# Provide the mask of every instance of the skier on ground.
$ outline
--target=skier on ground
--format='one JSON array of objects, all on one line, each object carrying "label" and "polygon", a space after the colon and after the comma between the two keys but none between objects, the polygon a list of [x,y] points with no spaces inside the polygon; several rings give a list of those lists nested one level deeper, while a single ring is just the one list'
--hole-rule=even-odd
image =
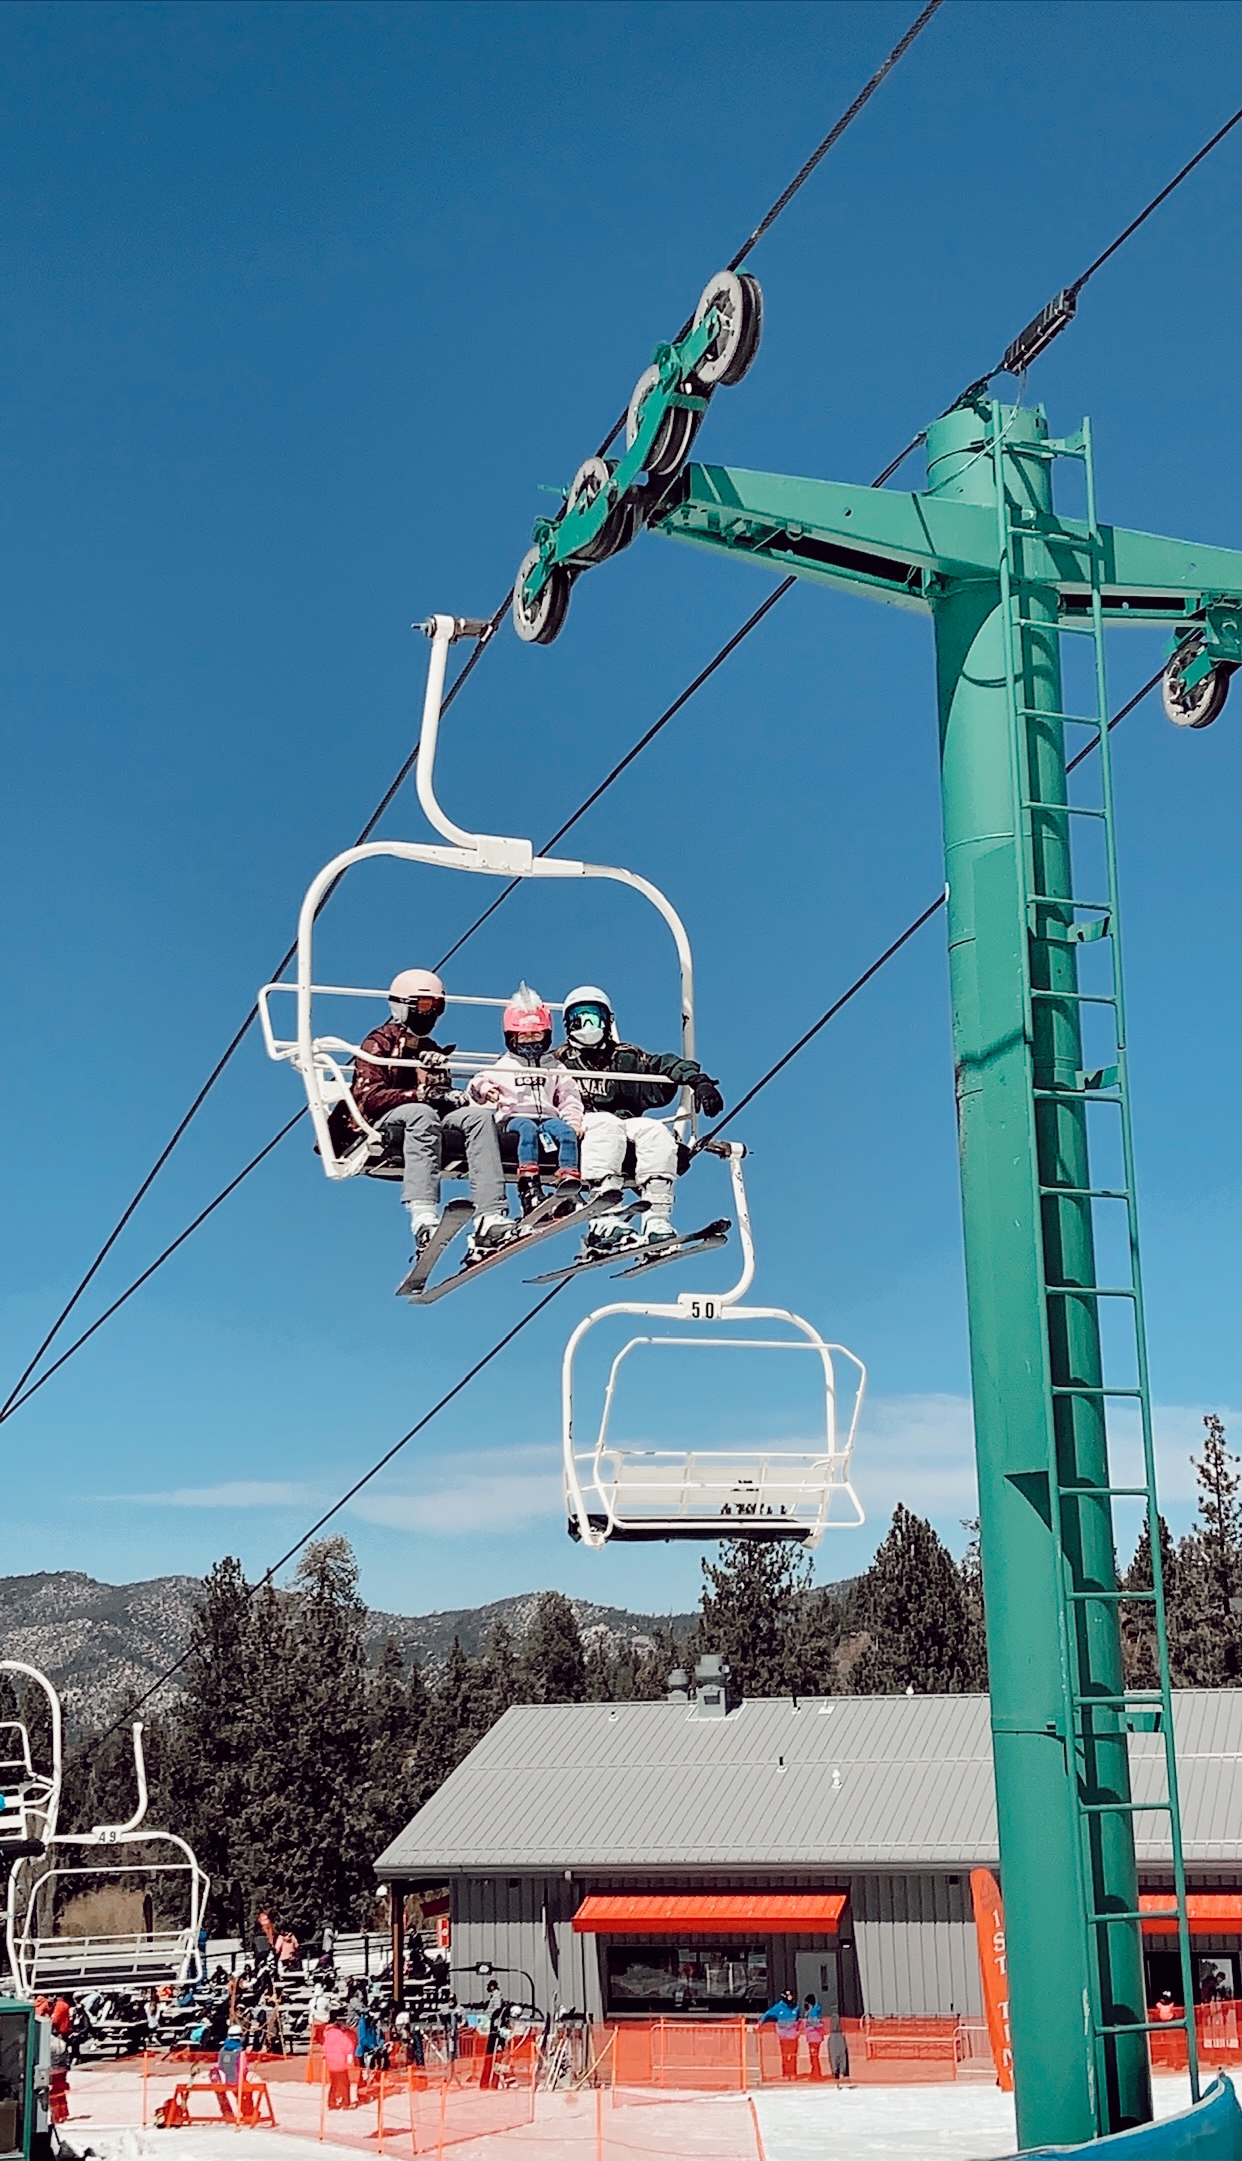
[{"label": "skier on ground", "polygon": [[432,971],[414,968],[401,971],[389,986],[390,1019],[365,1037],[354,1069],[353,1096],[359,1110],[373,1127],[402,1132],[404,1169],[402,1199],[408,1211],[416,1254],[438,1227],[442,1129],[458,1131],[464,1139],[472,1203],[476,1212],[469,1247],[471,1258],[481,1258],[507,1242],[515,1228],[508,1211],[495,1122],[486,1110],[453,1088],[447,1062],[448,1052],[430,1034],[445,1009],[444,985]]},{"label": "skier on ground", "polygon": [[[563,1010],[565,1041],[553,1055],[574,1075],[585,1104],[581,1167],[583,1181],[591,1195],[615,1194],[618,1211],[624,1194],[623,1166],[628,1143],[635,1148],[634,1188],[647,1205],[642,1234],[650,1245],[668,1241],[677,1236],[671,1218],[677,1162],[677,1138],[669,1126],[644,1117],[645,1111],[664,1109],[675,1100],[680,1085],[690,1085],[697,1109],[711,1119],[720,1115],[725,1105],[718,1086],[695,1061],[674,1053],[654,1054],[618,1039],[612,1002],[597,986],[583,985],[568,993]],[[633,1241],[622,1214],[607,1209],[589,1228],[584,1249],[588,1255]],[[607,1077],[617,1073],[635,1076],[632,1080]]]},{"label": "skier on ground", "polygon": [[583,1100],[577,1084],[551,1054],[552,1020],[549,1010],[524,982],[502,1013],[506,1053],[489,1069],[472,1077],[467,1092],[470,1103],[492,1109],[497,1125],[516,1135],[518,1193],[523,1216],[530,1214],[543,1198],[540,1157],[541,1136],[555,1143],[558,1155],[556,1182],[569,1208],[576,1199],[581,1182],[579,1147],[583,1126]]}]

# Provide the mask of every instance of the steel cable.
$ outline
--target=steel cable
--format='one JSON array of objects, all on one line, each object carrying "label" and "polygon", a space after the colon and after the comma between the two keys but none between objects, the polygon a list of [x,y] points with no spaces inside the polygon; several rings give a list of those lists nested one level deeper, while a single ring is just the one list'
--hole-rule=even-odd
[{"label": "steel cable", "polygon": [[[252,1007],[45,1336],[0,1407],[0,1419],[8,1411],[80,1299],[249,1032],[257,1016],[257,1005]],[[745,258],[851,123],[940,6],[942,0],[931,0],[845,114],[840,118],[733,259],[732,268]],[[491,617],[489,632],[477,643],[444,699],[442,710],[446,712],[472,672],[513,601],[512,587]],[[417,742],[353,845],[362,846],[416,764],[419,747]],[[602,456],[626,422],[624,413],[599,449]],[[291,947],[268,980],[276,980],[295,953],[296,945]],[[317,915],[332,897],[336,883],[323,894]],[[690,327],[689,319],[677,336],[684,336]]]},{"label": "steel cable", "polygon": [[[423,1431],[522,1331],[530,1326],[567,1285],[557,1284],[482,1355],[424,1415],[377,1459],[249,1588],[248,1596],[252,1600],[301,1549],[402,1451],[407,1444]],[[113,1724],[91,1739],[90,1746],[97,1747],[132,1720],[133,1715],[185,1667],[193,1653],[193,1645],[159,1675]]]},{"label": "steel cable", "polygon": [[[252,1007],[249,1013],[120,1218],[38,1348],[15,1383],[0,1410],[0,1422],[13,1409],[28,1380],[142,1200],[249,1031],[257,1015],[257,1007]],[[780,582],[767,599],[726,643],[691,684],[632,748],[604,780],[538,852],[545,855],[639,754],[695,692],[798,581],[791,575]],[[1220,128],[1123,230],[1067,290],[1077,293],[1230,132],[1242,118],[1242,108]],[[486,644],[490,642],[513,598],[512,589],[492,615],[489,634],[477,644],[446,696],[443,708],[446,712],[477,663]],[[359,846],[366,839],[395,796],[417,760],[418,748],[416,744],[355,843]],[[799,186],[848,123],[895,60],[891,54],[890,59],[855,106],[813,155],[796,182]],[[514,879],[449,949],[438,965],[444,965],[497,910],[521,881]],[[877,488],[885,484],[909,455],[926,440],[926,431],[920,431],[871,483]],[[797,189],[792,185],[748,242],[742,254],[733,259],[739,262],[761,234],[769,229],[774,216]],[[984,388],[1000,370],[999,365],[977,380],[953,402],[956,406],[976,391]],[[898,58],[929,18],[935,8],[926,9],[894,54]],[[599,455],[605,452],[624,423],[624,417],[601,446]],[[297,948],[291,947],[274,972],[273,981],[288,963]],[[322,898],[320,908],[326,905],[335,889],[335,883]],[[177,1240],[154,1266],[160,1265],[182,1240]],[[231,1192],[248,1170],[229,1186]],[[690,326],[687,322],[680,335]]]}]

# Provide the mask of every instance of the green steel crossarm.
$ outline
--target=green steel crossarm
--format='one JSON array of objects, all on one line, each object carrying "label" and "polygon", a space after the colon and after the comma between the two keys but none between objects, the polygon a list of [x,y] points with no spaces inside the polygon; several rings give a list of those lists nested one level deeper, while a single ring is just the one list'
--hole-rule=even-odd
[{"label": "green steel crossarm", "polygon": [[[990,508],[930,493],[902,493],[849,484],[691,463],[685,468],[651,531],[839,588],[864,591],[880,601],[925,613],[944,586],[998,575],[996,520]],[[1242,556],[1239,552],[1101,526],[1103,612],[1109,622],[1183,621],[1215,602],[1242,608]],[[1059,587],[1066,621],[1090,612],[1091,588],[1084,576],[1083,551],[1091,536],[1083,522],[1042,516],[1021,525],[1024,579]]]}]

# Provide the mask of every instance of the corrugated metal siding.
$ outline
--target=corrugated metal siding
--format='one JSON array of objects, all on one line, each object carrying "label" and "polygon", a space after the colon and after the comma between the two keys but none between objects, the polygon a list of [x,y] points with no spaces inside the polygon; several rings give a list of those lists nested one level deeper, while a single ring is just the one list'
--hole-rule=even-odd
[{"label": "corrugated metal siding", "polygon": [[865,2010],[873,2016],[917,2017],[982,2014],[982,2002],[975,1930],[968,1881],[951,1882],[945,1875],[917,1874],[854,1876],[850,1881],[856,1948]]},{"label": "corrugated metal siding", "polygon": [[533,1980],[535,2000],[542,2009],[578,2007],[602,2016],[594,1942],[575,1936],[570,1924],[582,1891],[559,1876],[525,1878],[512,1885],[507,1879],[454,1878],[452,1885],[452,1960],[455,1988],[461,2001],[482,2000],[486,1983],[468,1972],[481,1959],[508,1971],[501,1985],[513,1996],[524,1993],[519,1977],[524,1972]]}]

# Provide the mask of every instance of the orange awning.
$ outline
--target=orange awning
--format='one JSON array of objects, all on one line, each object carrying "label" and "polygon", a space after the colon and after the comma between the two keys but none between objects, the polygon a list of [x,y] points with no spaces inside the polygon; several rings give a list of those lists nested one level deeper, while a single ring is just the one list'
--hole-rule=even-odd
[{"label": "orange awning", "polygon": [[799,1892],[588,1895],[572,1919],[574,1931],[585,1933],[630,1933],[663,1932],[673,1929],[702,1934],[823,1933],[837,1930],[846,1902],[846,1894]]},{"label": "orange awning", "polygon": [[[1242,1895],[1225,1893],[1188,1893],[1186,1902],[1189,1929],[1192,1934],[1226,1934],[1242,1932]],[[1176,1933],[1176,1903],[1171,1893],[1140,1893],[1139,1907],[1143,1915],[1142,1928],[1143,1934]]]}]

